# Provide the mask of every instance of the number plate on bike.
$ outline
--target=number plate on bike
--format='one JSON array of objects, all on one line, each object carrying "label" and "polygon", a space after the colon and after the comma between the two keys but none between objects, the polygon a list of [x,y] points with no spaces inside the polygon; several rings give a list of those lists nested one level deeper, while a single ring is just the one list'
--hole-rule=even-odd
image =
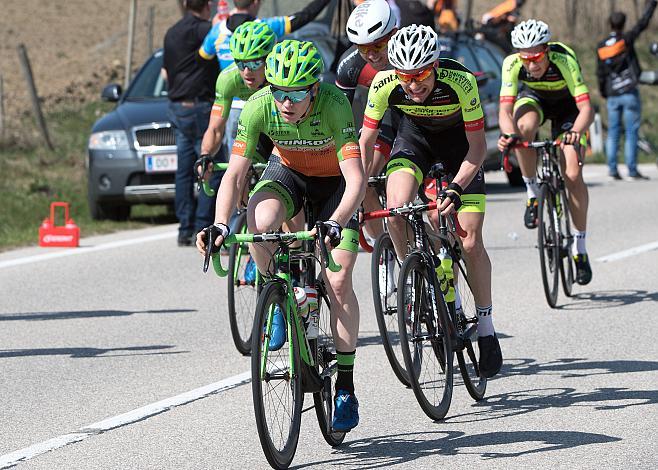
[{"label": "number plate on bike", "polygon": [[145,168],[145,173],[173,172],[177,170],[177,154],[164,154],[148,155],[148,154],[144,156]]}]

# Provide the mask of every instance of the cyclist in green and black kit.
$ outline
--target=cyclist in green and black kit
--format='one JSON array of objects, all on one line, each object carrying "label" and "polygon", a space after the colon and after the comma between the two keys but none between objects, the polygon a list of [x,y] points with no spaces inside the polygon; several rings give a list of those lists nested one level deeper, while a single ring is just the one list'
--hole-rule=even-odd
[{"label": "cyclist in green and black kit", "polygon": [[[228,169],[218,190],[215,223],[197,235],[197,248],[204,254],[207,233],[213,233],[218,248],[230,231],[227,223],[238,196],[237,186],[244,178],[256,154],[258,135],[265,134],[274,142],[275,152],[249,200],[247,215],[249,231],[254,233],[278,230],[283,222],[290,219],[302,209],[305,199],[311,203],[315,216],[327,226],[331,245],[335,247],[332,256],[343,268],[337,273],[325,272],[331,304],[331,322],[337,353],[338,368],[336,386],[335,410],[332,427],[335,431],[348,431],[358,424],[358,402],[354,394],[353,369],[359,325],[359,308],[352,282],[352,273],[357,258],[358,242],[358,221],[355,213],[365,194],[365,178],[354,126],[352,110],[345,95],[332,84],[320,83],[319,78],[324,66],[320,54],[312,43],[287,40],[276,45],[267,57],[266,75],[269,85],[252,95],[242,111]],[[256,243],[250,250],[261,273],[267,273],[274,247]],[[269,346],[271,350],[282,347],[286,337],[285,328],[278,327],[275,317]]]},{"label": "cyclist in green and black kit", "polygon": [[[373,145],[377,137],[379,123],[388,107],[402,115],[387,167],[387,204],[390,209],[414,201],[423,180],[433,165],[441,160],[453,181],[440,194],[442,201],[439,208],[445,216],[457,210],[458,221],[467,233],[462,242],[479,319],[477,327],[480,356],[478,360],[482,376],[489,378],[497,374],[502,366],[502,355],[492,320],[491,279],[491,265],[482,237],[485,206],[485,191],[484,176],[481,166],[486,154],[484,119],[475,76],[456,60],[439,58],[438,37],[431,27],[413,25],[400,29],[388,42],[388,57],[395,70],[379,72],[373,80],[369,92],[360,139],[360,146],[368,171],[372,163]],[[406,221],[399,216],[389,219],[389,231],[399,260],[406,256],[407,240]]]},{"label": "cyclist in green and black kit", "polygon": [[[574,227],[574,259],[576,267],[576,281],[580,284],[587,284],[591,281],[592,273],[585,245],[587,216],[589,199],[587,187],[582,177],[582,168],[586,146],[586,132],[594,117],[588,89],[583,79],[579,64],[573,50],[564,44],[557,42],[550,42],[551,34],[547,24],[542,21],[531,19],[518,24],[511,33],[512,44],[519,52],[509,55],[503,62],[500,98],[499,123],[501,131],[498,147],[501,152],[520,139],[527,141],[534,139],[540,126],[546,119],[550,119],[552,140],[562,136],[562,148],[565,166],[564,174]],[[538,208],[537,197],[539,189],[536,177],[537,157],[535,150],[522,148],[515,151],[527,190],[528,198],[524,219],[525,226],[531,229],[537,226]]]},{"label": "cyclist in green and black kit", "polygon": [[[230,49],[234,59],[234,64],[222,71],[218,77],[216,84],[215,100],[212,108],[210,120],[201,145],[201,157],[208,157],[217,153],[222,141],[234,97],[245,101],[257,91],[267,85],[265,74],[265,58],[272,50],[276,42],[276,35],[265,22],[246,22],[237,27],[230,40]],[[270,139],[263,135],[259,137],[256,161],[265,163],[269,157],[273,146]]]}]

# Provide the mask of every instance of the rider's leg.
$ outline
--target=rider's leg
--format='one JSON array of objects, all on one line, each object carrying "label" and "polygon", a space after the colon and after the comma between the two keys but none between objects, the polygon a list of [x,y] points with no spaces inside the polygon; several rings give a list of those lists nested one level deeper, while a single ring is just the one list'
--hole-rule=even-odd
[{"label": "rider's leg", "polygon": [[[376,190],[372,187],[367,187],[365,197],[363,201],[363,206],[365,211],[368,212],[382,209],[380,201]],[[383,222],[381,219],[372,219],[365,222],[365,229],[370,237],[376,239],[384,231]],[[381,151],[377,150],[374,153],[373,166],[370,176],[375,176],[379,175],[386,161],[386,156]]]},{"label": "rider's leg", "polygon": [[[387,178],[387,208],[393,208],[401,206],[414,200],[418,191],[419,183],[417,176],[406,168],[402,168],[389,174]],[[403,217],[390,217],[388,221],[388,228],[398,259],[403,260],[407,252],[407,242],[411,234],[407,231],[409,226]]]},{"label": "rider's leg", "polygon": [[[283,202],[273,193],[264,191],[255,193],[249,200],[247,211],[247,219],[248,229],[250,233],[257,233],[278,230],[286,219],[287,210]],[[250,245],[249,250],[261,273],[266,273],[271,261],[272,256],[276,248],[275,244],[256,243]]]},{"label": "rider's leg", "polygon": [[[577,152],[574,146],[565,146],[563,150],[566,162],[566,169],[564,173],[565,181],[569,196],[569,200],[573,223],[575,229],[582,232],[586,232],[588,204],[588,190],[582,175],[582,167],[581,163],[583,159]],[[584,147],[581,147],[579,151],[584,152]]]}]

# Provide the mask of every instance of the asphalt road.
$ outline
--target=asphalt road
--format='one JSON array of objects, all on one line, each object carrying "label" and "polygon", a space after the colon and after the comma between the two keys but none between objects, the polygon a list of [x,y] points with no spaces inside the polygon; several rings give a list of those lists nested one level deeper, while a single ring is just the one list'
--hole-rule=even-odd
[{"label": "asphalt road", "polygon": [[[447,420],[432,423],[418,407],[412,391],[401,386],[388,366],[378,335],[370,294],[369,255],[360,254],[355,281],[361,302],[362,322],[354,376],[361,407],[361,423],[337,450],[325,445],[312,413],[304,414],[301,437],[293,465],[323,468],[430,467],[533,468],[658,468],[655,444],[658,440],[658,275],[657,191],[658,173],[654,165],[641,168],[652,180],[611,182],[602,166],[586,167],[591,199],[588,243],[595,278],[589,286],[576,287],[574,298],[559,297],[559,309],[549,309],[543,297],[534,232],[522,228],[524,192],[508,189],[501,174],[487,174],[490,194],[484,235],[494,268],[494,313],[505,360],[501,374],[489,383],[486,400],[475,404],[462,386],[456,387]],[[236,353],[229,335],[224,281],[201,273],[201,260],[195,250],[176,247],[174,225],[83,239],[83,247],[74,250],[33,248],[0,254],[0,468],[41,469],[158,469],[267,468],[258,440],[248,381],[249,360]]]}]

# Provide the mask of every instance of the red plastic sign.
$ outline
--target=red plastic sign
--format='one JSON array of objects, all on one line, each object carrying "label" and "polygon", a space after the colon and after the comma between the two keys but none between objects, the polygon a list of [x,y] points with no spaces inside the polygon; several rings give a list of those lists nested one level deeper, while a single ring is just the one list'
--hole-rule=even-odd
[{"label": "red plastic sign", "polygon": [[[52,202],[50,208],[50,217],[45,219],[39,228],[39,245],[43,247],[75,247],[79,246],[79,242],[80,232],[79,228],[69,216],[69,204],[65,202]],[[65,225],[55,226],[55,211],[57,207],[63,207],[65,212],[64,217]]]}]

